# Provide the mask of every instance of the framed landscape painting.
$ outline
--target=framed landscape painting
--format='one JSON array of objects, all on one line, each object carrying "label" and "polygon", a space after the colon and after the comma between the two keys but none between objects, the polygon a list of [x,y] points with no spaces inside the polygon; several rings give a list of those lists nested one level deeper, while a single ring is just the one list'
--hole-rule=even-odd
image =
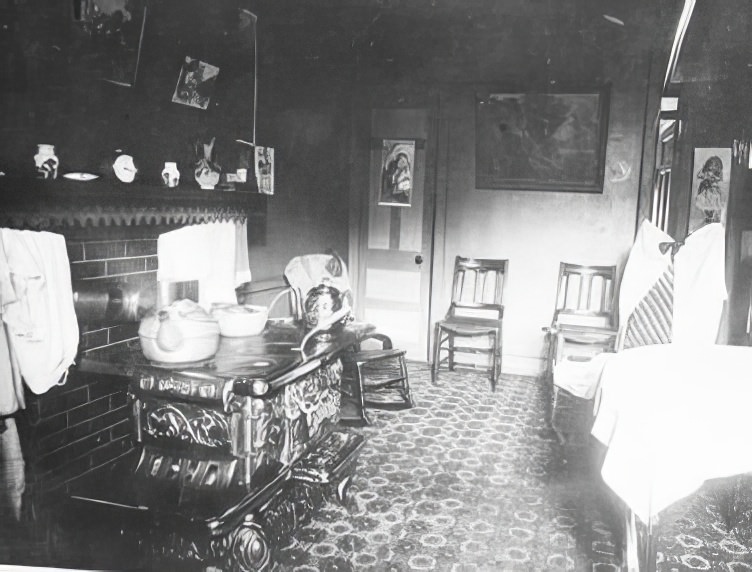
[{"label": "framed landscape painting", "polygon": [[476,172],[476,189],[538,190],[602,193],[608,121],[608,90],[602,89],[580,93],[539,93],[489,92],[476,94],[475,166]]}]

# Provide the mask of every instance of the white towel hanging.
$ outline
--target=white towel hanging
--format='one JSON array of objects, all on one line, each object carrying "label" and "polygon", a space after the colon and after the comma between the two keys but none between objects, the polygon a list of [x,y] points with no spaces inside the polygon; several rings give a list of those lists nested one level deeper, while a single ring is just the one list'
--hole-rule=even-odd
[{"label": "white towel hanging", "polygon": [[251,281],[252,276],[249,266],[247,240],[247,222],[239,223],[226,221],[187,226],[158,236],[158,267],[157,278],[161,282],[199,281],[199,304],[209,311],[213,303],[237,303],[235,288],[241,284]]},{"label": "white towel hanging", "polygon": [[74,307],[69,263],[64,237],[59,234],[1,228],[0,233],[0,248],[4,262],[0,267],[6,273],[0,281],[3,286],[0,311],[8,333],[8,344],[18,364],[18,369],[28,387],[36,394],[42,394],[60,381],[73,363],[78,349],[79,332]]}]

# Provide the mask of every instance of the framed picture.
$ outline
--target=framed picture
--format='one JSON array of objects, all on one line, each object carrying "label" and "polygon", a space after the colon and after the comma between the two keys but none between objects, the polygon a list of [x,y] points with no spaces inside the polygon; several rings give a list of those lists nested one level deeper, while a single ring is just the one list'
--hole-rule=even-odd
[{"label": "framed picture", "polygon": [[121,86],[130,87],[135,85],[137,79],[147,13],[146,0],[75,0],[74,5],[74,18],[78,24],[82,35],[79,39],[80,58],[90,70],[99,72],[102,80]]},{"label": "framed picture", "polygon": [[410,207],[412,199],[416,140],[384,139],[382,143],[381,182],[378,204],[383,206],[398,207]]},{"label": "framed picture", "polygon": [[565,191],[602,193],[608,123],[608,89],[580,93],[531,93],[497,92],[480,93],[476,95],[475,161],[477,189],[503,189]]},{"label": "framed picture", "polygon": [[254,150],[255,166],[255,172],[258,188],[260,193],[270,195],[274,195],[274,149],[270,147],[265,147],[256,145]]},{"label": "framed picture", "polygon": [[731,160],[731,148],[695,148],[694,153],[692,184],[692,194],[688,230],[692,232],[705,224],[716,222],[725,222],[730,180]]},{"label": "framed picture", "polygon": [[219,71],[218,67],[196,59],[186,56],[180,72],[175,90],[172,97],[172,102],[206,110],[209,105]]}]

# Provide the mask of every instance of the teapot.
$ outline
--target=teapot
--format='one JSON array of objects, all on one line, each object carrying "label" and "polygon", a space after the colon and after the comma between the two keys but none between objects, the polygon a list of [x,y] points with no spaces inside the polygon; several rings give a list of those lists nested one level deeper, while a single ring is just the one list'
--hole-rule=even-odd
[{"label": "teapot", "polygon": [[342,328],[351,318],[351,310],[348,299],[341,294],[340,290],[327,284],[320,284],[309,291],[303,304],[305,326],[311,330],[317,329],[322,332],[321,338]]}]

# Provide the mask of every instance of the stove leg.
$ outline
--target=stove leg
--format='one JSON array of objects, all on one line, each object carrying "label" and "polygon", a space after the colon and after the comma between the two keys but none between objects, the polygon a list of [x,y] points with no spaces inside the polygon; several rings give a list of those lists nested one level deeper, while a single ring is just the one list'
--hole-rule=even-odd
[{"label": "stove leg", "polygon": [[339,482],[336,488],[336,493],[337,499],[340,504],[344,506],[347,500],[347,494],[352,483],[353,478],[353,474],[349,474]]},{"label": "stove leg", "polygon": [[228,556],[230,565],[234,568],[236,565],[240,570],[259,571],[267,570],[271,563],[271,549],[262,528],[256,522],[245,523],[231,532],[229,536],[230,547]]}]

